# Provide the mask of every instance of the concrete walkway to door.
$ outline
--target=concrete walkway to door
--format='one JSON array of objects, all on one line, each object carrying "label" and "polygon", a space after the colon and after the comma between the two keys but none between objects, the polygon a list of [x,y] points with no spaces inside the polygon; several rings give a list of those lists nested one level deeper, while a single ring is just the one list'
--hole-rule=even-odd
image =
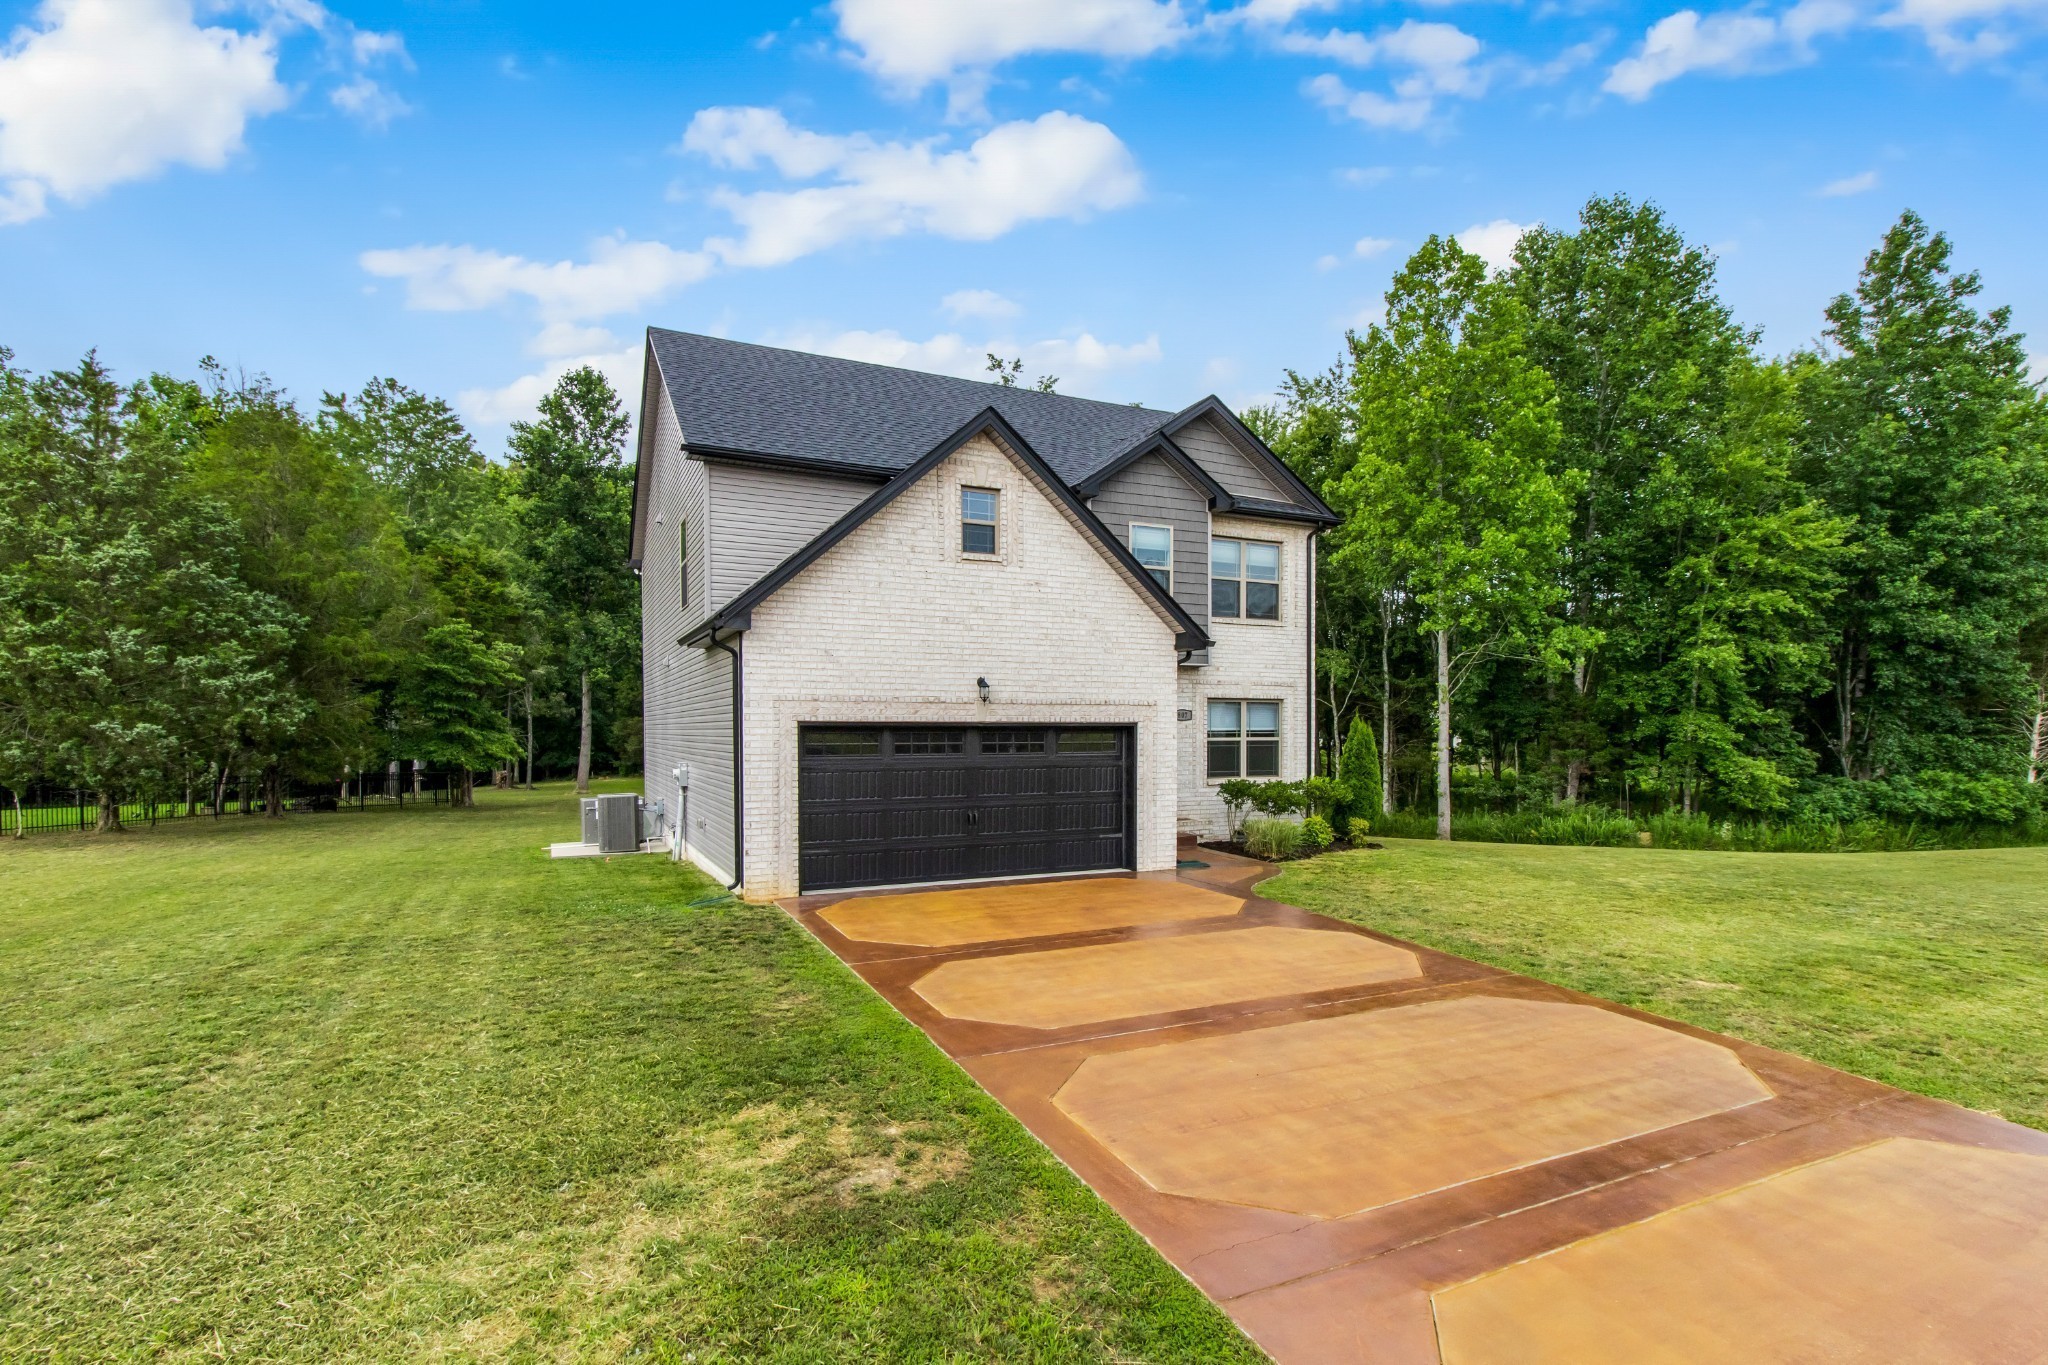
[{"label": "concrete walkway to door", "polygon": [[1497,1362],[2030,1361],[2048,1358],[2048,1135],[1250,895],[1270,867],[1202,850],[1200,871],[793,899],[784,907],[964,1067],[1280,1362]]}]

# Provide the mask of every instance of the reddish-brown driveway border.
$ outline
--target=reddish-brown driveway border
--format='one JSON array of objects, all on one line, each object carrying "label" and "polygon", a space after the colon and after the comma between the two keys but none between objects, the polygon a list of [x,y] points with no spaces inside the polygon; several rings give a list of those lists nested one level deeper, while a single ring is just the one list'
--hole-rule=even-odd
[{"label": "reddish-brown driveway border", "polygon": [[[2048,1193],[2048,1135],[1800,1059],[1375,933],[1252,895],[1269,866],[1202,849],[1207,868],[1182,870],[1178,880],[1243,899],[1239,913],[937,948],[847,938],[820,911],[864,893],[793,898],[783,907],[925,1032],[1280,1362],[1439,1362],[1446,1343],[1463,1342],[1460,1359],[1518,1360],[1532,1348],[1477,1329],[1439,1335],[1438,1314],[1503,1294],[1449,1290],[1564,1248],[1734,1194],[1770,1178],[1901,1137],[2030,1155],[2041,1160],[2040,1193]],[[1767,1090],[1767,1097],[1337,1218],[1158,1191],[1056,1102],[1084,1061],[1182,1042],[1425,1003],[1490,998],[1587,1006],[1726,1048]],[[1047,1029],[949,1017],[915,990],[923,977],[948,962],[1271,925],[1373,939],[1415,953],[1417,976]],[[1962,1302],[1930,1339],[1948,1347],[1923,1358],[2032,1361],[2048,1350],[2048,1283],[2035,1306],[2001,1314]],[[1673,1303],[1645,1308],[1705,1324],[1688,1349],[1698,1358],[1755,1359],[1759,1338],[1816,1350],[1815,1339],[1718,1304]],[[1590,1336],[1565,1334],[1580,1360],[1640,1358],[1640,1342],[1597,1329]],[[2036,1228],[2031,1241],[1999,1251],[2007,1260],[2048,1255],[2048,1231]],[[1845,1247],[1838,1267],[1852,1283],[1816,1283],[1813,1294],[1855,1293],[1853,1257]],[[1045,879],[1050,902],[1074,879]],[[1811,1261],[1825,1271],[1831,1258],[1823,1244]]]}]

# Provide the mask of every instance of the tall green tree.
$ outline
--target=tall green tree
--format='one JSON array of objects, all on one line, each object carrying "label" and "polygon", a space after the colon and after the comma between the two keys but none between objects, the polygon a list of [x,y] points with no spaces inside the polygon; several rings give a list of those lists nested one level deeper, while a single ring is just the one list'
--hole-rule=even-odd
[{"label": "tall green tree", "polygon": [[1907,211],[1867,258],[1854,293],[1841,295],[1827,308],[1827,353],[1797,358],[1806,425],[1796,472],[1835,513],[1853,522],[1846,585],[1831,616],[1831,687],[1811,713],[1812,730],[1836,771],[1853,780],[1938,772],[2019,777],[2026,769],[2013,721],[2034,707],[2036,694],[2021,647],[2022,633],[2041,615],[2048,578],[2048,409],[2026,377],[2027,358],[2006,308],[1978,311],[1979,276],[1953,268],[1950,242]]},{"label": "tall green tree", "polygon": [[9,750],[14,777],[59,774],[98,793],[100,829],[117,829],[124,799],[167,796],[185,786],[225,738],[259,725],[291,726],[304,716],[284,674],[284,658],[299,622],[281,602],[243,581],[234,522],[193,477],[190,458],[206,407],[189,388],[159,378],[126,393],[91,356],[74,369],[54,372],[25,386],[10,379],[0,437],[0,650],[0,746]]},{"label": "tall green tree", "polygon": [[241,573],[251,586],[280,601],[300,620],[286,660],[286,678],[304,704],[303,718],[253,727],[244,737],[236,761],[256,767],[264,785],[266,814],[281,816],[287,782],[293,778],[331,780],[384,759],[389,743],[377,720],[414,635],[432,616],[394,511],[369,474],[320,438],[289,400],[260,376],[233,381],[209,362],[211,418],[195,463],[200,487],[228,509],[239,528]]},{"label": "tall green tree", "polygon": [[622,463],[629,422],[614,390],[597,370],[581,366],[564,375],[541,401],[537,421],[514,423],[510,442],[518,489],[516,515],[524,543],[532,596],[542,607],[567,672],[578,681],[577,791],[588,791],[591,765],[593,681],[628,682],[638,670],[639,601],[636,581],[628,570],[632,478]]},{"label": "tall green tree", "polygon": [[1386,321],[1352,341],[1358,460],[1333,486],[1346,534],[1336,558],[1381,557],[1407,586],[1434,652],[1438,836],[1451,838],[1451,774],[1454,695],[1476,661],[1517,641],[1554,653],[1560,641],[1540,634],[1545,614],[1559,597],[1558,559],[1568,531],[1569,491],[1550,471],[1560,434],[1556,398],[1549,379],[1527,354],[1525,309],[1506,286],[1488,279],[1485,263],[1452,240],[1431,236],[1406,264],[1388,292]]},{"label": "tall green tree", "polygon": [[[1508,280],[1526,310],[1529,356],[1550,376],[1557,395],[1560,433],[1552,468],[1575,479],[1572,533],[1565,546],[1563,612],[1579,629],[1566,692],[1552,712],[1549,737],[1566,801],[1578,801],[1582,784],[1599,760],[1626,764],[1614,742],[1627,727],[1603,699],[1635,614],[1657,615],[1671,605],[1654,601],[1668,577],[1671,532],[1644,503],[1641,493],[1653,478],[1678,498],[1693,479],[1712,482],[1724,444],[1723,429],[1737,379],[1750,365],[1756,334],[1740,327],[1716,294],[1714,258],[1686,241],[1656,206],[1617,196],[1589,200],[1571,229],[1535,228],[1518,242]],[[1651,693],[1623,685],[1638,704]]]},{"label": "tall green tree", "polygon": [[473,805],[473,771],[509,761],[520,748],[502,704],[507,690],[520,679],[513,648],[505,642],[489,640],[467,622],[456,618],[428,628],[407,660],[395,694],[392,709],[396,741],[403,750],[423,760],[448,767],[453,777],[451,803],[462,808]]},{"label": "tall green tree", "polygon": [[1836,572],[1846,525],[1813,501],[1788,473],[1798,426],[1790,378],[1781,367],[1744,362],[1734,370],[1713,431],[1652,461],[1628,511],[1630,539],[1648,553],[1624,576],[1633,596],[1610,607],[1605,650],[1612,663],[1607,709],[1628,728],[1620,737],[1640,753],[1639,764],[1692,815],[1710,793],[1726,806],[1760,813],[1780,809],[1813,765],[1795,721],[1806,699],[1825,685],[1825,612],[1838,588]]}]

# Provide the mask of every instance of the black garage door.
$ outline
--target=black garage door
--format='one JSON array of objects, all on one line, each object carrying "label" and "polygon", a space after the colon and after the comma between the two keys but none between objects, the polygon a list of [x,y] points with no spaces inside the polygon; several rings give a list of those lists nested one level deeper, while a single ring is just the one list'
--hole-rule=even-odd
[{"label": "black garage door", "polygon": [[800,886],[806,892],[848,887],[1131,867],[1132,863],[1132,734],[1126,728],[1034,727],[1024,728],[816,727],[800,730]]}]

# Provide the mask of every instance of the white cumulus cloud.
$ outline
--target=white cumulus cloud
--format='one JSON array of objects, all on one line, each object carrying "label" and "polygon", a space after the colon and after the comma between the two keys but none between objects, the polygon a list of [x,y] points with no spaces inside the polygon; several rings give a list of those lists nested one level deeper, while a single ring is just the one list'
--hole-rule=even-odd
[{"label": "white cumulus cloud", "polygon": [[2009,52],[2020,40],[2022,26],[2048,21],[2048,3],[2043,0],[1900,0],[1894,7],[1878,16],[1875,23],[1886,28],[1917,28],[1936,56],[1953,69]]},{"label": "white cumulus cloud", "polygon": [[289,33],[311,31],[323,38],[339,83],[328,94],[333,107],[378,127],[407,110],[403,101],[368,73],[381,65],[410,66],[400,34],[359,30],[313,0],[173,0],[46,0],[0,46],[0,224],[26,221],[46,212],[51,200],[81,203],[118,184],[151,177],[173,166],[218,171],[243,149],[249,123],[287,107],[293,91],[279,73],[280,45]]},{"label": "white cumulus cloud", "polygon": [[18,222],[41,215],[50,197],[80,202],[120,183],[149,177],[174,164],[216,170],[242,149],[247,122],[285,107],[290,93],[278,79],[275,35],[199,24],[187,0],[44,0],[30,25],[17,29],[0,52],[0,222]]},{"label": "white cumulus cloud", "polygon": [[1479,256],[1495,271],[1506,270],[1512,263],[1512,254],[1521,237],[1541,223],[1517,223],[1504,217],[1481,224],[1476,224],[1456,234],[1455,240],[1466,251]]},{"label": "white cumulus cloud", "polygon": [[1353,249],[1356,256],[1363,259],[1368,259],[1384,253],[1394,245],[1394,240],[1382,237],[1366,236],[1356,242]]},{"label": "white cumulus cloud", "polygon": [[1859,11],[1846,0],[1802,0],[1778,17],[1750,10],[1722,12],[1704,16],[1692,8],[1675,12],[1651,26],[1637,52],[1615,64],[1602,87],[1628,100],[1644,100],[1660,85],[1695,71],[1729,75],[1802,64],[1813,60],[1812,39],[1848,29],[1858,21]]},{"label": "white cumulus cloud", "polygon": [[1075,52],[1114,58],[1139,58],[1178,44],[1195,31],[1178,0],[833,0],[839,35],[854,51],[861,66],[899,91],[915,92],[964,72],[984,71],[1012,58],[1036,52]]},{"label": "white cumulus cloud", "polygon": [[588,260],[543,262],[466,245],[426,245],[366,251],[359,258],[362,269],[374,276],[404,281],[408,307],[430,311],[462,311],[490,307],[515,298],[529,299],[548,320],[589,319],[639,308],[710,273],[714,262],[706,253],[678,250],[663,243],[610,237],[594,242]]},{"label": "white cumulus cloud", "polygon": [[1354,90],[1335,74],[1325,73],[1306,81],[1303,92],[1319,105],[1376,128],[1416,132],[1429,121],[1441,97],[1477,98],[1485,93],[1490,73],[1476,62],[1483,48],[1478,39],[1451,24],[1411,19],[1372,38],[1352,33],[1331,33],[1313,41],[1317,52],[1356,66],[1389,66],[1401,69],[1387,90]]},{"label": "white cumulus cloud", "polygon": [[471,423],[493,427],[534,417],[540,401],[568,372],[588,365],[603,374],[620,397],[628,414],[638,413],[644,364],[643,350],[638,344],[609,350],[563,356],[553,359],[538,371],[523,376],[502,387],[468,389],[457,394],[456,406]]},{"label": "white cumulus cloud", "polygon": [[684,136],[683,147],[726,167],[747,168],[765,160],[791,179],[829,175],[835,184],[745,192],[721,187],[710,199],[733,218],[740,236],[711,238],[704,247],[730,266],[778,265],[849,240],[922,232],[963,240],[990,240],[1034,220],[1082,218],[1133,203],[1142,194],[1143,180],[1127,147],[1103,124],[1059,111],[994,127],[964,149],[942,150],[936,140],[882,143],[862,136],[824,137],[791,127],[777,111],[723,108],[700,111]]},{"label": "white cumulus cloud", "polygon": [[1015,316],[1021,311],[1017,303],[994,291],[983,289],[963,289],[948,294],[941,300],[940,309],[957,320],[972,318],[997,319]]}]

